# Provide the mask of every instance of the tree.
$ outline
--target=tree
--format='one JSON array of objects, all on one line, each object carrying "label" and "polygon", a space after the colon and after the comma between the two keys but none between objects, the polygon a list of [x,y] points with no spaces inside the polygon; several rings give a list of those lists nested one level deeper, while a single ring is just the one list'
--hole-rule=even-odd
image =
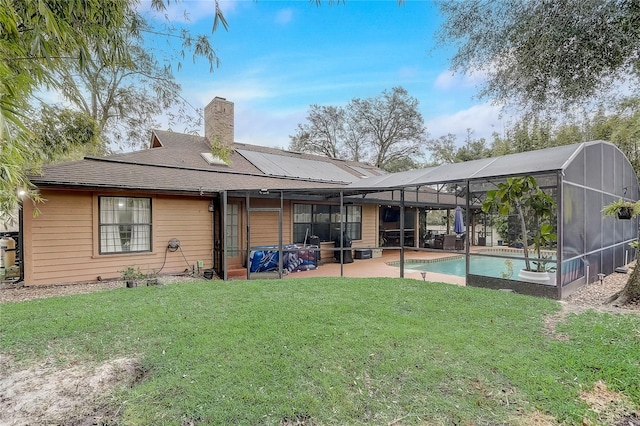
[{"label": "tree", "polygon": [[431,161],[433,165],[437,165],[456,162],[456,157],[457,149],[456,142],[457,138],[455,134],[450,133],[442,136],[436,139],[431,139],[426,142],[427,149],[431,151]]},{"label": "tree", "polygon": [[419,102],[400,87],[396,87],[389,91],[385,90],[379,97],[364,99],[353,98],[346,107],[322,106],[312,105],[308,114],[306,123],[299,124],[295,134],[290,137],[290,149],[305,152],[317,153],[336,158],[367,162],[383,169],[391,171],[407,170],[417,164],[416,159],[423,157],[421,147],[425,140],[426,132],[422,116],[418,110]]},{"label": "tree", "polygon": [[56,106],[43,104],[39,113],[29,120],[29,126],[31,130],[31,145],[34,152],[38,152],[42,162],[47,163],[69,160],[77,160],[88,154],[97,155],[103,154],[103,146],[101,142],[99,126],[94,119],[86,114],[69,109]]},{"label": "tree", "polygon": [[[0,221],[9,218],[24,197],[37,201],[39,197],[26,177],[27,173],[37,166],[38,158],[29,142],[29,130],[25,123],[34,90],[41,87],[57,87],[56,71],[62,67],[62,61],[73,60],[82,70],[89,60],[103,64],[126,64],[131,62],[130,45],[130,36],[137,33],[142,20],[136,10],[137,2],[130,0],[50,0],[46,1],[26,0],[0,0],[0,105]],[[183,32],[183,49],[192,49],[195,55],[215,60],[206,49],[206,39],[202,36],[192,37]],[[220,23],[227,27],[216,0],[213,30]],[[152,7],[161,11],[170,0],[151,0]]]},{"label": "tree", "polygon": [[386,164],[404,159],[412,159],[422,156],[421,147],[426,136],[426,131],[423,118],[418,109],[419,103],[417,99],[410,96],[406,90],[401,87],[395,87],[390,91],[384,90],[381,96],[362,100],[354,98],[350,105],[355,120],[370,149],[368,159],[371,164],[384,169]]},{"label": "tree", "polygon": [[124,43],[117,29],[126,24],[133,25],[129,20],[136,15],[132,4],[124,0],[109,1],[91,0],[71,4],[66,0],[54,0],[46,2],[0,0],[0,93],[0,158],[2,166],[0,173],[0,220],[9,220],[23,197],[40,200],[25,174],[37,165],[38,158],[29,143],[28,129],[25,123],[29,107],[28,103],[35,88],[41,85],[53,84],[55,80],[52,71],[63,58],[74,57],[81,65],[92,54],[107,60],[127,61],[126,50],[122,48]]},{"label": "tree", "polygon": [[139,149],[148,144],[148,130],[158,126],[156,117],[166,111],[170,119],[169,126],[183,125],[185,133],[193,132],[200,124],[201,113],[182,99],[180,95],[181,87],[176,82],[170,69],[159,65],[148,52],[139,45],[139,40],[133,37],[129,41],[130,62],[106,62],[91,57],[82,67],[74,60],[61,61],[59,68],[55,71],[59,78],[55,88],[77,109],[95,120],[103,138],[104,148]]},{"label": "tree", "polygon": [[432,162],[436,165],[446,163],[454,163],[492,157],[492,150],[487,146],[484,138],[476,139],[472,137],[473,133],[473,129],[467,129],[467,134],[464,145],[460,147],[457,146],[457,137],[453,134],[451,134],[427,141],[427,146],[431,153]]},{"label": "tree", "polygon": [[508,136],[509,135],[501,135],[495,131],[492,135],[493,139],[491,143],[491,148],[492,156],[499,156],[506,155],[510,154],[514,152],[512,142]]},{"label": "tree", "polygon": [[637,173],[640,173],[640,97],[629,97],[624,99],[599,104],[594,113],[584,112],[583,116],[567,115],[561,118],[542,118],[536,115],[526,115],[505,131],[505,139],[509,140],[509,147],[503,139],[494,140],[495,148],[494,155],[500,155],[506,150],[510,152],[522,152],[549,147],[566,145],[591,140],[607,140],[617,145],[630,161]]},{"label": "tree", "polygon": [[[520,224],[525,265],[525,271],[546,272],[546,268],[541,250],[545,245],[556,240],[552,221],[556,205],[554,199],[545,193],[538,185],[536,179],[532,176],[524,176],[520,177],[508,177],[505,182],[501,182],[496,185],[497,189],[487,191],[482,207],[483,212],[488,213],[493,210],[497,210],[503,217],[514,212],[518,215]],[[538,261],[529,261],[529,238],[533,241],[534,248]],[[528,219],[532,221],[532,228],[527,225]],[[535,267],[530,265],[535,263]]]},{"label": "tree", "polygon": [[346,147],[347,126],[349,125],[344,109],[340,107],[330,106],[322,106],[315,104],[311,105],[306,117],[307,123],[298,124],[295,136],[290,136],[291,141],[289,149],[295,151],[306,152],[323,155],[332,158],[342,158]]},{"label": "tree", "polygon": [[599,111],[590,127],[589,131],[593,138],[611,141],[616,144],[621,151],[625,154],[633,166],[635,171],[640,174],[640,97],[633,97],[624,99],[615,106],[614,113],[608,115],[604,113],[602,107]]},{"label": "tree", "polygon": [[558,110],[581,102],[586,103],[602,95],[622,82],[629,81],[637,89],[640,75],[640,62],[637,55],[640,50],[640,4],[636,1],[614,0],[534,0],[523,2],[519,0],[452,2],[441,0],[438,5],[445,18],[439,34],[442,42],[456,45],[457,50],[452,60],[452,69],[466,73],[480,71],[487,74],[487,83],[482,87],[481,95],[499,101],[508,102],[532,110]]},{"label": "tree", "polygon": [[473,129],[467,129],[467,134],[464,145],[458,149],[455,156],[457,161],[455,162],[461,162],[474,160],[491,157],[492,153],[486,144],[485,138],[475,139],[472,137],[473,133]]}]

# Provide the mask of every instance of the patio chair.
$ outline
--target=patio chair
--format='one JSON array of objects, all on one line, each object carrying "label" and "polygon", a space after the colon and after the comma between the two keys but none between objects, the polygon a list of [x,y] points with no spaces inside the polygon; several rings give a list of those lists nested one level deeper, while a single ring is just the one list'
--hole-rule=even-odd
[{"label": "patio chair", "polygon": [[462,234],[460,237],[456,238],[455,243],[455,250],[464,250],[465,248],[465,240],[466,234]]},{"label": "patio chair", "polygon": [[445,250],[455,250],[456,248],[456,240],[457,236],[455,235],[445,235],[443,239],[443,244],[442,249]]},{"label": "patio chair", "polygon": [[444,235],[435,235],[433,241],[433,248],[436,249],[443,249]]},{"label": "patio chair", "polygon": [[424,236],[423,239],[424,243],[424,247],[427,248],[433,247],[434,243],[434,236],[432,232],[432,231],[429,230]]}]

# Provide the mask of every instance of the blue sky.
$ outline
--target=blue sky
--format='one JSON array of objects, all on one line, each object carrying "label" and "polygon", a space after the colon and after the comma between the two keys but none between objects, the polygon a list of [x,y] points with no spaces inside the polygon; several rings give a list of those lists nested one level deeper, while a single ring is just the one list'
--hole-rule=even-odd
[{"label": "blue sky", "polygon": [[[448,61],[454,51],[436,44],[435,33],[441,20],[436,7],[429,1],[407,1],[401,6],[394,0],[367,1],[349,0],[345,3],[329,5],[325,0],[320,8],[308,1],[245,0],[241,1],[219,1],[230,30],[218,29],[210,38],[222,63],[212,74],[207,62],[201,59],[194,64],[190,57],[183,59],[181,71],[173,64],[176,78],[183,88],[183,95],[193,106],[202,107],[217,95],[235,103],[235,139],[239,142],[286,148],[299,123],[304,123],[310,104],[345,106],[351,99],[375,97],[396,86],[402,86],[420,102],[420,109],[431,138],[451,133],[458,135],[458,144],[463,142],[467,128],[472,128],[475,136],[489,139],[493,131],[502,132],[503,123],[499,117],[499,109],[488,102],[474,99],[480,76],[467,77],[451,74]],[[186,26],[192,33],[210,33],[213,21],[213,1],[200,2],[188,0],[171,6],[167,13],[174,22]],[[154,44],[166,43],[166,38],[159,37],[149,41]],[[183,20],[185,10],[189,13],[189,22]]]}]

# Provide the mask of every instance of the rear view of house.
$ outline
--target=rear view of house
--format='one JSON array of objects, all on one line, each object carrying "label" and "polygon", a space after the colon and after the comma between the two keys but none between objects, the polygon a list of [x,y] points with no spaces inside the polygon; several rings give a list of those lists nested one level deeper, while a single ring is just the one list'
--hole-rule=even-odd
[{"label": "rear view of house", "polygon": [[[46,201],[37,206],[41,214],[33,215],[36,206],[25,201],[21,215],[20,256],[24,285],[43,285],[117,278],[131,266],[145,273],[177,274],[187,272],[214,272],[222,278],[251,277],[255,264],[267,263],[281,275],[290,267],[283,264],[285,255],[292,252],[298,266],[311,267],[343,259],[344,240],[357,249],[393,249],[399,253],[399,277],[404,276],[404,251],[437,251],[464,257],[466,285],[508,289],[560,299],[636,257],[627,244],[637,239],[638,219],[622,221],[602,217],[602,207],[619,198],[634,202],[640,198],[638,179],[626,156],[614,145],[601,140],[391,174],[367,164],[234,142],[234,103],[216,97],[205,109],[205,136],[198,136],[153,130],[149,149],[45,167],[40,175],[30,177]],[[488,191],[513,176],[534,176],[544,191],[554,199],[553,231],[558,237],[549,248],[550,277],[543,282],[486,273],[475,266],[477,260],[493,258],[504,264],[525,240],[516,233],[501,241],[491,235],[494,218],[480,210]],[[424,227],[428,213],[444,220],[457,210],[467,225],[464,235],[451,235],[448,221],[445,235],[430,235]],[[502,251],[505,240],[511,246],[508,253]],[[490,245],[499,247],[479,252]]]},{"label": "rear view of house", "polygon": [[[280,243],[307,243],[312,235],[327,250],[340,232],[339,202],[336,191],[365,177],[381,176],[385,172],[366,164],[234,142],[234,103],[216,97],[205,109],[205,137],[153,130],[149,148],[141,151],[114,155],[104,158],[89,157],[75,162],[45,167],[41,176],[31,176],[46,201],[37,206],[41,214],[33,217],[34,204],[25,203],[22,217],[24,234],[23,245],[24,282],[29,286],[117,278],[124,269],[134,265],[144,272],[179,273],[196,269],[213,269],[222,277],[237,275],[246,276],[246,246],[272,246]],[[345,205],[345,230],[356,246],[377,247],[379,242],[379,202],[368,200]],[[230,161],[226,162],[212,153],[212,142],[228,151]],[[331,259],[333,251],[322,253],[325,259]]]}]

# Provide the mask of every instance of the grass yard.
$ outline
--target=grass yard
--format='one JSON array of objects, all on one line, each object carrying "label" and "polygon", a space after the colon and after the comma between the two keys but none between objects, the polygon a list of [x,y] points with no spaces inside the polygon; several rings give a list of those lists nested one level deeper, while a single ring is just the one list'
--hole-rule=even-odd
[{"label": "grass yard", "polygon": [[108,424],[137,425],[364,425],[457,425],[544,424],[526,420],[540,418],[568,425],[614,424],[603,411],[593,410],[581,396],[599,383],[622,397],[625,412],[634,415],[640,405],[640,316],[587,313],[569,315],[550,333],[545,321],[561,309],[559,302],[504,292],[403,279],[314,278],[278,280],[188,283],[118,290],[0,305],[0,354],[11,359],[11,369],[48,362],[61,367],[80,364],[97,364],[123,357],[136,357],[144,374],[133,386],[122,386],[100,401],[111,416]]}]

